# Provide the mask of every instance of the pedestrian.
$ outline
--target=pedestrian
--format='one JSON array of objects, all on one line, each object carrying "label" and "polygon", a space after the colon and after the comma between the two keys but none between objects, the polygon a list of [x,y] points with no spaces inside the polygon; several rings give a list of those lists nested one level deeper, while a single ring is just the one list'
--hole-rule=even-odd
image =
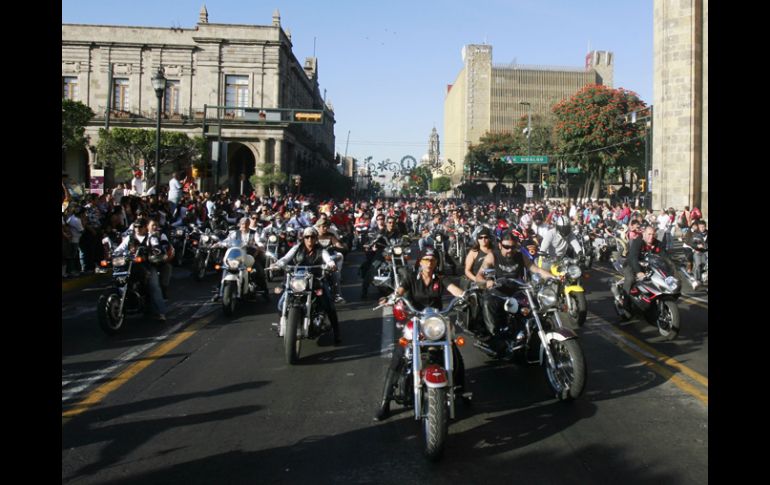
[{"label": "pedestrian", "polygon": [[134,177],[131,183],[131,194],[140,197],[144,194],[144,185],[142,179],[142,171],[137,169],[134,173]]},{"label": "pedestrian", "polygon": [[[170,210],[169,216],[173,217],[180,200],[182,194],[183,182],[186,180],[183,172],[177,172],[179,173],[174,173],[169,183],[168,201],[170,206],[169,210]],[[182,183],[177,179],[182,178]]]}]

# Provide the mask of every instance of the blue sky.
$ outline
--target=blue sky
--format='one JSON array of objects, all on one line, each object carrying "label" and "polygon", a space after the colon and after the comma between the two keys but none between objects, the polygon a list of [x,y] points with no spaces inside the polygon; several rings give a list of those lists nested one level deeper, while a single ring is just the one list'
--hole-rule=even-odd
[{"label": "blue sky", "polygon": [[485,42],[493,46],[493,63],[583,67],[588,48],[615,52],[614,86],[635,91],[646,103],[652,104],[653,76],[653,8],[651,0],[506,0],[479,0],[474,2],[450,0],[377,1],[357,0],[273,0],[269,1],[223,0],[62,0],[62,23],[72,23],[194,28],[201,7],[205,2],[211,23],[271,25],[273,10],[280,9],[282,28],[291,30],[294,54],[300,62],[312,55],[315,37],[320,89],[334,105],[336,120],[335,131],[337,152],[344,153],[349,130],[348,155],[362,159],[371,155],[376,162],[387,158],[397,161],[407,154],[418,159],[427,152],[428,138],[434,125],[443,141],[443,104],[447,84],[453,83],[462,66],[461,49],[464,44]]}]

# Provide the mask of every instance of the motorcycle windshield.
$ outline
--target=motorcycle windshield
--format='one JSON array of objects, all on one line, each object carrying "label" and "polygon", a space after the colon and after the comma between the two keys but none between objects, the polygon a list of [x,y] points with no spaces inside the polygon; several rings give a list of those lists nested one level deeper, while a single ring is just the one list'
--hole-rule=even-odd
[{"label": "motorcycle windshield", "polygon": [[243,257],[243,250],[239,247],[233,247],[228,249],[226,255],[225,254],[225,259],[238,259]]},{"label": "motorcycle windshield", "polygon": [[650,267],[661,272],[666,275],[674,275],[674,269],[670,263],[664,258],[658,255],[648,255],[648,262]]}]

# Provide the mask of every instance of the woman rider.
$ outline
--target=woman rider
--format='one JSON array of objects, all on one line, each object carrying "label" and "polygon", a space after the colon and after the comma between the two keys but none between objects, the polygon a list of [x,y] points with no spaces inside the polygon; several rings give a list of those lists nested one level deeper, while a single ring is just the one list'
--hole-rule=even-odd
[{"label": "woman rider", "polygon": [[[438,258],[433,248],[428,246],[423,250],[420,260],[420,267],[418,272],[409,274],[395,291],[396,296],[405,296],[417,310],[423,310],[426,306],[441,310],[442,304],[441,299],[444,289],[454,296],[463,296],[463,290],[437,274]],[[385,419],[390,415],[390,402],[392,398],[393,388],[397,380],[403,360],[404,348],[397,345],[394,350],[391,362],[387,372],[381,403],[375,418],[378,422]],[[464,387],[464,366],[461,354],[457,347],[453,342],[454,369],[455,367],[454,381],[457,387],[457,393],[461,394]],[[388,298],[381,298],[380,304],[385,304]]]}]

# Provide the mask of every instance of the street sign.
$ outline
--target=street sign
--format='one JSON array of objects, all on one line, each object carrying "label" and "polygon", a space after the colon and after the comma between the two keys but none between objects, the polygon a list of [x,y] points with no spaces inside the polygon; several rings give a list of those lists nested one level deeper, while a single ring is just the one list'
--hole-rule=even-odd
[{"label": "street sign", "polygon": [[548,164],[548,156],[504,156],[500,159],[509,163],[518,164]]},{"label": "street sign", "polygon": [[315,112],[294,112],[294,119],[296,122],[313,123],[323,123],[323,114],[321,111]]}]

